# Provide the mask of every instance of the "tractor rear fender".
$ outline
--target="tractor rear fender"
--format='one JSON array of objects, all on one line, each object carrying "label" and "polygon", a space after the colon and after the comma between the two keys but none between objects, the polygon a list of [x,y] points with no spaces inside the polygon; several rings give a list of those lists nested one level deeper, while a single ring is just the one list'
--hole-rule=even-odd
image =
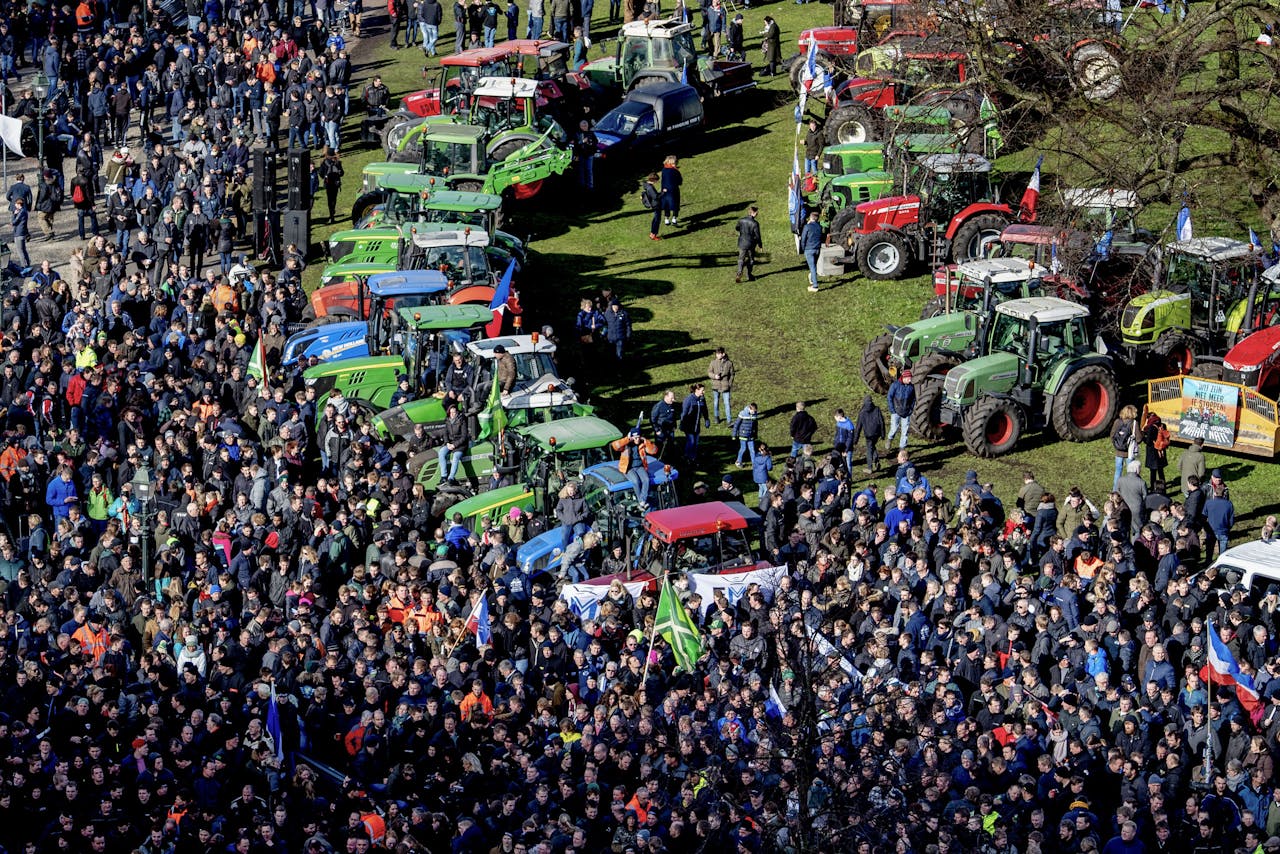
[{"label": "tractor rear fender", "polygon": [[1120,44],[1112,40],[1106,39],[1090,39],[1077,40],[1066,52],[1066,57],[1069,59],[1082,48],[1092,44],[1100,44],[1106,47],[1108,51],[1115,55],[1121,54],[1123,50]]},{"label": "tractor rear fender", "polygon": [[1115,369],[1112,360],[1100,354],[1093,354],[1079,358],[1065,361],[1055,368],[1044,385],[1044,398],[1047,415],[1053,399],[1068,376],[1086,367],[1094,365],[1100,365],[1110,370]]},{"label": "tractor rear fender", "polygon": [[948,225],[945,235],[948,241],[954,239],[955,233],[971,218],[981,214],[992,213],[1012,218],[1014,213],[1008,205],[985,202],[980,202],[969,205],[953,217]]}]

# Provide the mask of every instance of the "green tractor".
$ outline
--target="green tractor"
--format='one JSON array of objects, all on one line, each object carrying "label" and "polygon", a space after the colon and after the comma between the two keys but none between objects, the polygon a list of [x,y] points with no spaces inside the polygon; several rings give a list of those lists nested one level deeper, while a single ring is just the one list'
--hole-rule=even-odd
[{"label": "green tractor", "polygon": [[483,128],[486,132],[485,148],[498,159],[502,159],[498,152],[510,152],[549,131],[562,138],[565,131],[556,120],[538,109],[547,107],[545,99],[540,97],[538,81],[511,77],[487,77],[479,80],[469,99],[467,109],[457,113],[411,118],[388,126],[384,133],[384,147],[388,161],[417,164],[422,158],[421,138],[431,127],[450,124],[465,124]]},{"label": "green tractor", "polygon": [[447,359],[450,351],[482,336],[486,325],[493,320],[493,311],[484,305],[457,305],[423,306],[393,310],[389,318],[386,335],[391,353],[324,363],[307,368],[303,375],[304,384],[315,389],[318,400],[325,401],[334,390],[350,402],[372,414],[387,409],[402,375],[407,375],[420,395],[435,390],[434,379]]},{"label": "green tractor", "polygon": [[362,173],[362,192],[367,193],[380,188],[382,178],[386,175],[415,173],[434,176],[448,189],[466,192],[480,192],[502,196],[509,190],[517,198],[530,198],[540,190],[544,180],[568,170],[572,162],[572,152],[567,139],[557,125],[534,137],[503,138],[496,142],[490,140],[488,129],[472,125],[448,124],[432,124],[425,127],[420,136],[422,155],[420,164],[385,162],[367,164]]},{"label": "green tractor", "polygon": [[[895,191],[893,175],[885,169],[886,161],[884,146],[878,143],[848,143],[824,147],[817,172],[806,176],[801,188],[802,207],[804,211],[818,210],[823,228],[828,228],[833,218],[846,208],[852,208],[862,202],[880,198]],[[797,231],[803,222],[793,222],[793,230]]]},{"label": "green tractor", "polygon": [[944,311],[906,326],[888,326],[888,331],[871,340],[864,349],[861,364],[862,379],[873,391],[883,394],[901,370],[911,368],[918,394],[927,378],[940,377],[960,362],[984,327],[996,305],[1010,300],[1042,295],[1049,269],[1018,258],[991,258],[962,263],[950,274],[949,295]]},{"label": "green tractor", "polygon": [[683,21],[668,19],[632,21],[623,25],[618,35],[616,54],[589,62],[581,70],[593,83],[608,91],[629,92],[634,89],[658,83],[686,83],[697,88],[702,95],[715,97],[744,91],[756,87],[750,62],[718,60],[698,55],[694,45],[692,24]]},{"label": "green tractor", "polygon": [[[501,394],[500,401],[508,428],[592,413],[594,408],[580,402],[572,390],[573,380],[560,380],[555,359],[556,345],[535,333],[531,335],[506,335],[496,338],[472,341],[459,350],[470,365],[472,374],[471,387],[462,399],[464,414],[477,419],[487,403],[493,384],[494,347],[502,346],[515,362],[516,380],[510,392]],[[442,391],[381,412],[372,419],[372,429],[384,441],[395,443],[413,437],[416,425],[423,424],[432,437],[441,430],[447,416]]]},{"label": "green tractor", "polygon": [[1202,359],[1222,354],[1244,336],[1273,322],[1276,307],[1273,295],[1257,291],[1265,259],[1249,243],[1222,237],[1205,237],[1176,242],[1165,247],[1158,287],[1129,301],[1121,315],[1120,328],[1121,348],[1131,365],[1146,360],[1159,376],[1190,373]]},{"label": "green tractor", "polygon": [[[608,422],[594,416],[580,416],[503,431],[502,436],[472,443],[462,458],[459,475],[472,483],[486,483],[495,475],[506,484],[468,497],[450,509],[450,513],[461,513],[467,522],[498,520],[512,508],[548,512],[554,508],[560,488],[569,480],[579,477],[583,469],[612,459],[610,444],[623,436],[622,432]],[[441,488],[437,452],[429,449],[410,462],[410,469],[417,467],[416,480],[430,490]]]},{"label": "green tractor", "polygon": [[357,224],[355,230],[412,223],[426,223],[443,227],[470,228],[487,232],[496,244],[508,248],[514,255],[523,256],[525,249],[522,241],[500,230],[505,220],[503,199],[497,195],[446,190],[443,181],[433,176],[416,173],[383,175],[380,187],[357,198],[352,209],[352,222]]},{"label": "green tractor", "polygon": [[1114,419],[1118,405],[1119,387],[1112,359],[1096,351],[1089,336],[1089,309],[1053,296],[1011,300],[996,306],[990,327],[980,341],[982,354],[951,369],[942,381],[917,391],[916,411],[924,418],[936,418],[939,427],[959,428],[969,451],[987,459],[1012,452],[1027,429],[1050,426],[1063,441],[1087,442],[1105,435]]}]

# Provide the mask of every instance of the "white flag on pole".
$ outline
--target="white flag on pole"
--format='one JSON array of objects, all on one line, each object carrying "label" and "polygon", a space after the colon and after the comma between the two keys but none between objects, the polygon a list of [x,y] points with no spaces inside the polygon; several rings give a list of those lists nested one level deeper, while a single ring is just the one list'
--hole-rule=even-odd
[{"label": "white flag on pole", "polygon": [[22,123],[20,119],[6,116],[0,116],[0,139],[9,150],[19,157],[25,157],[21,147],[21,139]]}]

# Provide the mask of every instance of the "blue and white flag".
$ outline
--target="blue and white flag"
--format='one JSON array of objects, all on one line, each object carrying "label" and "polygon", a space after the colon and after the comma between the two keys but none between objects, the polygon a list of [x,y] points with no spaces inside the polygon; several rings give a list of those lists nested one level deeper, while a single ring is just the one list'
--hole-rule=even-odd
[{"label": "blue and white flag", "polygon": [[1177,216],[1176,225],[1176,230],[1177,240],[1184,241],[1192,239],[1193,235],[1193,230],[1191,214],[1189,209],[1185,204],[1180,210]]},{"label": "blue and white flag", "polygon": [[275,686],[271,684],[270,701],[266,716],[266,728],[274,743],[276,760],[283,762],[284,756],[283,739],[279,716]]},{"label": "blue and white flag", "polygon": [[1094,249],[1094,254],[1097,259],[1105,260],[1109,257],[1114,237],[1113,231],[1109,229],[1098,241]]},{"label": "blue and white flag", "polygon": [[1261,254],[1264,251],[1263,246],[1259,237],[1255,231],[1251,227],[1249,230],[1249,238],[1251,247]]},{"label": "blue and white flag", "polygon": [[786,715],[788,710],[778,694],[775,686],[771,682],[768,696],[765,701],[765,709],[767,717],[774,720],[780,720]]}]

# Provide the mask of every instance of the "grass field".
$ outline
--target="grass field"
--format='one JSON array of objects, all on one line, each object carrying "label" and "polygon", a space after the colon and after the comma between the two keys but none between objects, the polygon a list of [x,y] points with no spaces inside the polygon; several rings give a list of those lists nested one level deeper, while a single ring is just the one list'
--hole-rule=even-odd
[{"label": "grass field", "polygon": [[[829,449],[836,406],[854,416],[866,391],[857,367],[864,344],[888,323],[909,323],[932,291],[927,276],[889,283],[870,283],[855,275],[823,282],[822,292],[811,294],[786,221],[786,196],[794,135],[793,100],[784,76],[760,79],[760,90],[710,107],[708,132],[681,154],[684,181],[680,228],[666,230],[660,243],[648,240],[649,212],[642,208],[637,191],[642,175],[660,165],[660,156],[637,158],[598,170],[595,196],[585,199],[567,182],[528,203],[517,204],[507,228],[532,240],[533,259],[519,287],[534,323],[553,325],[565,341],[561,364],[615,423],[630,424],[670,387],[682,398],[690,382],[704,379],[714,346],[725,345],[738,368],[735,410],[750,401],[759,403],[763,437],[773,448],[788,449],[787,423],[796,400],[806,400],[821,427],[819,444]],[[1112,451],[1107,439],[1081,446],[1034,434],[1012,455],[996,461],[978,460],[959,445],[928,445],[912,436],[913,454],[929,478],[953,491],[971,467],[1010,502],[1029,467],[1046,487],[1059,493],[1076,484],[1098,503],[1110,486]],[[619,294],[630,311],[636,330],[627,362],[619,369],[601,354],[579,354],[571,331],[579,297],[597,294],[606,284]],[[1280,510],[1280,477],[1269,463],[1246,458],[1210,455],[1232,485],[1241,530],[1258,528],[1266,514]],[[397,96],[422,86],[420,49],[390,51],[384,29],[376,29],[357,75],[360,87],[375,68]],[[784,58],[794,52],[796,33],[805,26],[830,23],[830,6],[774,3],[745,10],[749,57],[760,69],[759,36],[763,15],[772,13],[782,28]],[[735,222],[750,203],[759,203],[768,262],[758,268],[756,283],[734,284]],[[722,425],[704,435],[703,463],[697,472],[681,474],[685,483],[700,478],[712,483],[732,467],[736,446]],[[354,148],[342,154],[347,178],[340,210],[348,210],[358,188],[360,167],[380,154]],[[1033,151],[1005,155],[996,166],[1025,171],[1034,161]],[[1170,226],[1168,209],[1148,211],[1143,223],[1159,232]],[[592,27],[597,40],[591,54],[612,49],[611,28]],[[1196,211],[1197,233],[1208,234],[1217,223],[1210,208]],[[1225,209],[1220,221],[1239,237],[1241,212]],[[1141,405],[1142,387],[1132,387],[1125,399]],[[746,491],[750,488],[748,472],[734,478]],[[1171,471],[1176,472],[1178,449],[1170,449]]]}]

